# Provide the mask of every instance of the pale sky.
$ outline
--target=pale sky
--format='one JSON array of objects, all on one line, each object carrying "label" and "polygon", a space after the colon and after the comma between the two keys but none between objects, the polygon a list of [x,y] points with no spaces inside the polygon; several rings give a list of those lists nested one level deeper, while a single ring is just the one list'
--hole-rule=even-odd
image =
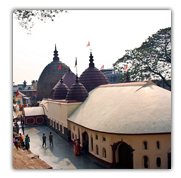
[{"label": "pale sky", "polygon": [[[21,84],[25,79],[29,85],[32,80],[38,80],[41,73],[47,64],[48,65],[53,59],[53,52],[56,44],[60,60],[71,68],[72,72],[76,73],[75,64],[75,57],[77,57],[78,65],[77,64],[79,77],[83,71],[88,67],[89,61],[90,48],[91,48],[94,59],[95,67],[100,69],[103,64],[105,68],[112,68],[112,65],[117,59],[122,57],[127,49],[133,49],[140,46],[148,37],[155,33],[160,29],[164,28],[171,27],[171,10],[68,10],[68,13],[62,13],[52,22],[49,20],[45,23],[35,19],[35,25],[32,30],[32,34],[28,35],[26,30],[19,26],[17,20],[13,18],[13,81],[16,84]],[[91,46],[86,48],[88,41],[90,41]]]}]

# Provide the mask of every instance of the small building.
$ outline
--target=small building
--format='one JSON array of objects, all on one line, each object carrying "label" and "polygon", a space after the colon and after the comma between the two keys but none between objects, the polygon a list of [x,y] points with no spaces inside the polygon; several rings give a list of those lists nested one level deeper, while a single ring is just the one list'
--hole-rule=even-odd
[{"label": "small building", "polygon": [[19,105],[19,115],[22,115],[22,111],[23,107],[25,107],[29,105],[31,105],[30,97],[28,97],[24,94],[19,91],[15,92],[17,93],[15,97],[14,98],[15,102]]},{"label": "small building", "polygon": [[23,108],[23,113],[24,117],[25,125],[38,125],[45,124],[44,114],[45,116],[44,108],[41,106],[37,107],[27,107]]},{"label": "small building", "polygon": [[[13,85],[13,96],[16,96],[17,91],[19,91],[22,95],[23,97],[27,97],[25,101],[24,102],[22,101],[23,104],[36,105],[37,103],[36,99],[37,97],[37,92],[36,88],[35,88],[37,84],[35,83],[38,83],[33,80],[32,83],[32,85],[27,85],[27,82],[24,80],[23,84]],[[28,98],[28,103],[26,103],[26,101]]]},{"label": "small building", "polygon": [[117,72],[114,68],[112,69],[103,69],[99,70],[103,73],[104,73],[104,74],[107,78],[109,82],[109,83],[113,84],[114,83],[120,83],[120,77],[122,76],[122,72],[121,74],[118,70]]}]

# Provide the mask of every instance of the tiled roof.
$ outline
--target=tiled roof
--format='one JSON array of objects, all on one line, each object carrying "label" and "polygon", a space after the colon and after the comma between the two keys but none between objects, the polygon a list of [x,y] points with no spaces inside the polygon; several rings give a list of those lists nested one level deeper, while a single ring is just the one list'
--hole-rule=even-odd
[{"label": "tiled roof", "polygon": [[27,86],[21,85],[13,85],[13,92],[16,92],[17,90],[20,91],[36,91],[36,89],[32,86],[34,85],[25,85]]}]

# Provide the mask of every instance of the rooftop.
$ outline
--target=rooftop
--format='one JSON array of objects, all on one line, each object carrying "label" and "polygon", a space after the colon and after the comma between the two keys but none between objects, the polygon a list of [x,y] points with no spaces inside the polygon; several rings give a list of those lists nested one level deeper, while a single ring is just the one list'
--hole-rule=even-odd
[{"label": "rooftop", "polygon": [[68,119],[70,121],[77,124],[92,130],[109,133],[124,134],[144,134],[167,133],[171,133],[171,92],[157,86],[150,81],[146,82],[133,82],[129,83],[113,84],[103,85],[96,88],[90,92],[88,97],[74,112]]}]

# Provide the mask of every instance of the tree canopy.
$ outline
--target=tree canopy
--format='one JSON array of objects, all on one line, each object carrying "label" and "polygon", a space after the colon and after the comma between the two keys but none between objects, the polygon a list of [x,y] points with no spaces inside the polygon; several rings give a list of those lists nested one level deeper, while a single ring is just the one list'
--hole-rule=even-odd
[{"label": "tree canopy", "polygon": [[31,31],[31,29],[34,25],[34,20],[32,19],[36,18],[40,20],[41,21],[47,22],[46,21],[47,19],[51,19],[49,20],[54,21],[54,17],[55,18],[57,14],[64,12],[62,11],[68,12],[65,10],[15,10],[13,13],[14,17],[19,21],[19,25],[23,28],[29,31]]},{"label": "tree canopy", "polygon": [[153,79],[162,80],[171,90],[171,86],[167,80],[171,80],[171,27],[167,27],[169,28],[161,29],[156,33],[149,37],[148,38],[145,42],[143,42],[141,46],[137,48],[129,50],[126,50],[126,54],[121,58],[116,61],[113,65],[114,67],[120,71],[122,71],[125,66],[127,65],[128,67],[127,72],[129,73],[131,81],[140,81],[147,80],[150,76],[152,80]]}]

